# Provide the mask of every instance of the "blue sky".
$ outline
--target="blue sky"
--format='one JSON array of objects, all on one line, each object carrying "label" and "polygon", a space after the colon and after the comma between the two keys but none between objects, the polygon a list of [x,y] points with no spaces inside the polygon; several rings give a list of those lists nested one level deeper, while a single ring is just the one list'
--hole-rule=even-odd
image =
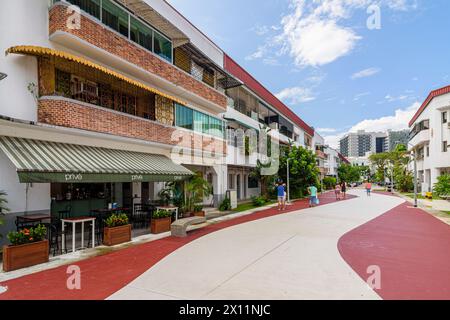
[{"label": "blue sky", "polygon": [[[169,0],[175,7],[213,40],[218,45],[281,99],[304,120],[319,131],[331,145],[336,146],[339,137],[351,130],[363,129],[380,131],[388,129],[403,129],[419,105],[426,97],[430,90],[450,84],[450,18],[450,0],[281,0],[226,0]],[[379,8],[381,15],[380,22],[380,29],[368,29],[367,21],[375,11],[366,12],[370,8]]]}]

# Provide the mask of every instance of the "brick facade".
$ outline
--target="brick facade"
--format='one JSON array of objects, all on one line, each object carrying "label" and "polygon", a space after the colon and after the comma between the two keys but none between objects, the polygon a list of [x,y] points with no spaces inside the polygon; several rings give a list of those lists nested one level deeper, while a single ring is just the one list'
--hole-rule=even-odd
[{"label": "brick facade", "polygon": [[195,79],[191,76],[169,63],[165,62],[146,50],[136,45],[124,37],[114,32],[83,14],[81,18],[81,29],[68,29],[67,22],[69,16],[64,5],[56,5],[51,8],[49,15],[49,33],[50,35],[58,31],[69,33],[93,45],[109,52],[138,66],[151,73],[159,76],[173,83],[226,109],[227,101],[226,96],[211,88],[207,85]]},{"label": "brick facade", "polygon": [[226,144],[223,140],[209,136],[205,136],[184,130],[180,130],[174,127],[166,126],[150,120],[142,119],[106,109],[101,107],[92,106],[73,100],[43,97],[39,100],[38,107],[38,122],[45,124],[79,129],[137,139],[160,143],[168,145],[179,146],[194,149],[200,149],[207,152],[215,152],[217,155],[226,153]]}]

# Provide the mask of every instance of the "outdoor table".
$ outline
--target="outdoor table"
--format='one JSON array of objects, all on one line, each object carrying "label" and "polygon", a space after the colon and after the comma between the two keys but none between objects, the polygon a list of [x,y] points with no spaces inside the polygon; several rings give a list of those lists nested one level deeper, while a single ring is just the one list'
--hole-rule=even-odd
[{"label": "outdoor table", "polygon": [[176,218],[174,219],[178,220],[178,207],[172,206],[156,206],[156,209],[157,211],[161,210],[165,210],[175,212],[176,216]]},{"label": "outdoor table", "polygon": [[81,248],[84,248],[84,223],[87,222],[92,222],[92,248],[96,247],[95,246],[95,222],[96,218],[94,217],[75,217],[77,218],[73,218],[61,219],[62,227],[62,250],[64,253],[65,247],[65,232],[64,234],[65,227],[65,223],[71,223],[72,225],[72,250],[73,254],[76,250],[75,243],[75,233],[76,225],[77,223],[81,223],[82,228],[81,233]]},{"label": "outdoor table", "polygon": [[15,222],[17,229],[18,232],[23,226],[22,224],[30,224],[34,226],[37,222],[37,224],[41,224],[43,220],[50,220],[51,218],[51,214],[40,213],[36,213],[36,214],[23,215],[19,216],[16,217],[16,222]]},{"label": "outdoor table", "polygon": [[41,222],[44,220],[51,219],[51,215],[50,214],[36,213],[37,214],[33,214],[17,216],[17,219],[21,220],[25,222]]}]

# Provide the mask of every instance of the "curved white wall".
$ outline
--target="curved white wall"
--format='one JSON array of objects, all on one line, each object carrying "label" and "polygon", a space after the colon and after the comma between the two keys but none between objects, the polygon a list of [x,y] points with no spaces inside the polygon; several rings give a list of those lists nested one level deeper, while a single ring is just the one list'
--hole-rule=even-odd
[{"label": "curved white wall", "polygon": [[9,47],[17,45],[29,45],[50,46],[48,38],[48,14],[49,0],[14,0],[14,1],[1,1],[0,20],[0,72],[8,74],[8,77],[0,82],[0,115],[26,120],[35,121],[37,116],[36,111],[36,101],[28,90],[27,87],[29,83],[35,83],[37,86],[37,65],[36,58],[27,56],[13,55],[9,55],[5,57],[4,53]]}]

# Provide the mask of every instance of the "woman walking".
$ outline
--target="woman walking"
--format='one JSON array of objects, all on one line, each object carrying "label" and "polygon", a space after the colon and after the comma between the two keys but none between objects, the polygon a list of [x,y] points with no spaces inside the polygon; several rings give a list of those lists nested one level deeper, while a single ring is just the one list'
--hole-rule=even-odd
[{"label": "woman walking", "polygon": [[371,181],[367,181],[365,185],[366,193],[367,191],[367,196],[371,197],[369,196],[371,196],[371,192],[372,186],[370,182]]},{"label": "woman walking", "polygon": [[340,185],[338,184],[336,184],[335,188],[335,192],[336,200],[340,200],[340,196],[341,192]]},{"label": "woman walking", "polygon": [[346,183],[344,180],[341,184],[341,191],[343,195],[343,198],[345,201],[346,197],[346,187],[347,189]]}]

